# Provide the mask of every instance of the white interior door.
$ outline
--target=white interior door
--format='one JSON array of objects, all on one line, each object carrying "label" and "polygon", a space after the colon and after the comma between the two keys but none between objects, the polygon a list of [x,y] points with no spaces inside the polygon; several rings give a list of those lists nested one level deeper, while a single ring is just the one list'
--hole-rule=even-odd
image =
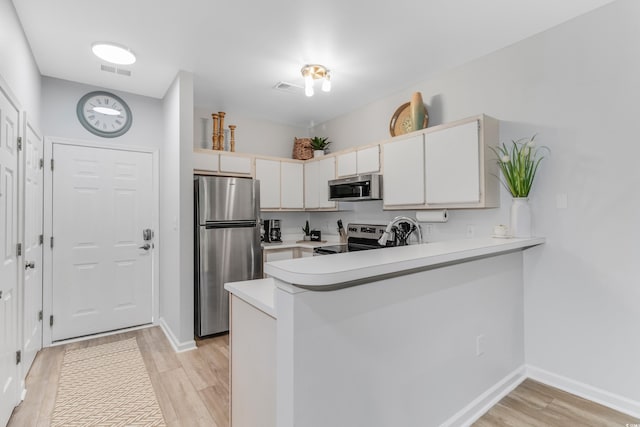
[{"label": "white interior door", "polygon": [[42,321],[40,317],[42,306],[42,298],[43,250],[41,238],[43,234],[43,171],[41,164],[43,157],[43,139],[28,125],[25,134],[24,154],[25,188],[25,202],[24,213],[25,217],[24,252],[23,258],[25,262],[23,302],[23,336],[22,341],[23,358],[23,379],[30,367],[37,353],[42,347]]},{"label": "white interior door", "polygon": [[18,111],[0,90],[0,426],[5,426],[14,408],[19,402],[19,391],[18,368],[16,362],[16,352],[18,348],[17,289],[18,285],[18,258],[17,253],[18,233],[18,150],[17,146],[18,130]]},{"label": "white interior door", "polygon": [[52,311],[54,320],[52,331],[52,341],[93,334],[152,322],[152,243],[148,242],[146,250],[142,231],[152,227],[152,154],[139,152],[60,144],[53,143],[53,213],[52,226],[54,242],[52,253]]}]

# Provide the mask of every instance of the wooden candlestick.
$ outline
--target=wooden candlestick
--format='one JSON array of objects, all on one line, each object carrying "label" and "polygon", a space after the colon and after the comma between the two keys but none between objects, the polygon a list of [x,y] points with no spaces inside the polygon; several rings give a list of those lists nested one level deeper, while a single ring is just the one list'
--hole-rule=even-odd
[{"label": "wooden candlestick", "polygon": [[219,128],[219,137],[218,148],[219,150],[223,150],[225,149],[224,144],[224,118],[226,113],[224,112],[219,112],[218,114],[220,119]]},{"label": "wooden candlestick", "polygon": [[212,146],[212,150],[217,150],[218,142],[218,114],[214,113],[212,113],[213,125]]},{"label": "wooden candlestick", "polygon": [[235,133],[236,125],[229,125],[230,133],[230,150],[231,152],[235,152]]}]

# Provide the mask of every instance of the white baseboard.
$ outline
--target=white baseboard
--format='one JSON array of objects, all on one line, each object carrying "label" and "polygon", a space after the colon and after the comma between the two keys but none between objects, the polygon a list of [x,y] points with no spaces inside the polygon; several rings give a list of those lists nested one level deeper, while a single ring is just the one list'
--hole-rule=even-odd
[{"label": "white baseboard", "polygon": [[469,426],[476,421],[492,407],[517,387],[521,383],[526,379],[525,372],[525,366],[523,365],[509,374],[470,403],[442,424],[441,427],[460,426]]},{"label": "white baseboard", "polygon": [[159,318],[158,322],[165,335],[171,344],[175,352],[181,352],[193,350],[197,349],[196,345],[195,340],[191,340],[186,342],[180,342],[174,334],[170,327],[167,324],[164,318]]},{"label": "white baseboard", "polygon": [[637,418],[640,418],[640,402],[632,400],[627,398],[571,379],[530,365],[526,365],[526,376],[532,379],[600,404]]}]

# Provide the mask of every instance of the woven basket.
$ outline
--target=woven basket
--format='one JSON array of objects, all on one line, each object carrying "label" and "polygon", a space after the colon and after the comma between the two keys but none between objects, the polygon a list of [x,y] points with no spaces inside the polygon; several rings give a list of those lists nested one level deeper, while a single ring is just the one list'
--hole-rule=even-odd
[{"label": "woven basket", "polygon": [[307,160],[313,158],[313,150],[311,146],[311,138],[294,138],[294,143],[292,155],[293,159],[303,160]]}]

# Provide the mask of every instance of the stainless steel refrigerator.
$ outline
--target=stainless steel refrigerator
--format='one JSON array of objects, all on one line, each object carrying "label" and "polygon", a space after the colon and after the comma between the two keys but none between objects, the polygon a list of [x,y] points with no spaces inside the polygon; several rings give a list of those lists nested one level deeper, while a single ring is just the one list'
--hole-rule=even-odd
[{"label": "stainless steel refrigerator", "polygon": [[196,175],[194,179],[195,223],[195,331],[197,336],[201,337],[228,331],[229,327],[229,300],[228,293],[224,288],[224,283],[262,278],[262,265],[259,212],[260,208],[259,181],[246,178],[202,176]]}]

